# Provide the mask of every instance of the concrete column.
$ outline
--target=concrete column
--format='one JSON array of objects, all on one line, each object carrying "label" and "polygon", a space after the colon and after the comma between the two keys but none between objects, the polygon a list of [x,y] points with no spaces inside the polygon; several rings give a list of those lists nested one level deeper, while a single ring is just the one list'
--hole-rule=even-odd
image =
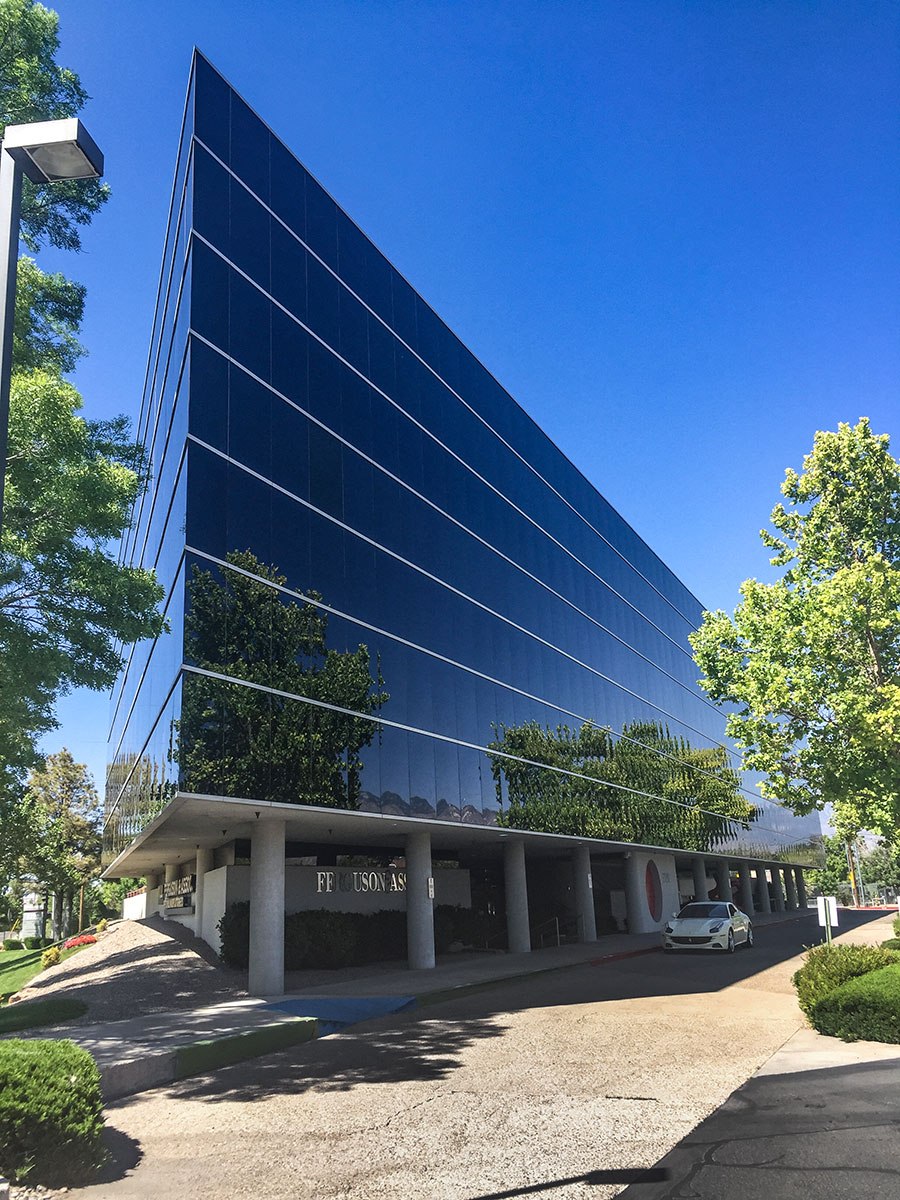
[{"label": "concrete column", "polygon": [[411,970],[435,968],[433,901],[433,883],[430,833],[426,828],[409,833],[406,840],[406,888],[408,965]]},{"label": "concrete column", "polygon": [[785,911],[785,901],[780,868],[776,865],[772,865],[770,869],[772,878],[774,907],[775,912],[781,912]]},{"label": "concrete column", "polygon": [[784,872],[787,896],[787,908],[795,911],[798,907],[798,900],[793,869],[790,867],[785,867]]},{"label": "concrete column", "polygon": [[248,991],[252,996],[281,995],[284,991],[285,846],[285,820],[257,821],[251,840],[249,959]]},{"label": "concrete column", "polygon": [[715,864],[715,872],[719,897],[722,902],[730,902],[732,899],[732,895],[730,873],[730,869],[728,861],[723,859],[718,859]]},{"label": "concrete column", "polygon": [[597,937],[592,878],[589,847],[585,846],[578,846],[573,853],[573,869],[574,875],[576,916],[580,918],[579,925],[580,941],[587,943],[596,941]]},{"label": "concrete column", "polygon": [[631,934],[646,932],[644,914],[647,907],[645,896],[644,876],[645,862],[633,852],[626,855],[625,862],[625,889],[627,930]]},{"label": "concrete column", "polygon": [[742,861],[739,866],[739,907],[748,915],[752,916],[754,913],[754,908],[753,893],[750,874],[750,866],[748,862]]},{"label": "concrete column", "polygon": [[165,873],[165,883],[167,884],[176,880],[179,876],[179,865],[170,863],[165,865],[164,869]]},{"label": "concrete column", "polygon": [[531,951],[531,940],[529,920],[524,842],[520,840],[504,842],[504,874],[508,943],[509,953],[525,953]]},{"label": "concrete column", "polygon": [[808,905],[808,901],[802,867],[795,867],[794,871],[799,907],[804,911]]},{"label": "concrete column", "polygon": [[145,887],[148,892],[157,888],[159,884],[159,875],[156,873],[152,873],[145,876]]},{"label": "concrete column", "polygon": [[756,867],[757,883],[757,894],[756,898],[758,910],[765,913],[771,913],[771,900],[769,895],[768,882],[768,874],[766,868],[761,864],[757,863]]},{"label": "concrete column", "polygon": [[695,856],[692,860],[693,883],[694,889],[694,899],[697,901],[706,901],[708,896],[708,889],[705,858]]},{"label": "concrete column", "polygon": [[195,919],[194,926],[194,935],[203,939],[203,911],[206,873],[213,869],[214,854],[212,849],[204,849],[198,847],[196,861]]}]

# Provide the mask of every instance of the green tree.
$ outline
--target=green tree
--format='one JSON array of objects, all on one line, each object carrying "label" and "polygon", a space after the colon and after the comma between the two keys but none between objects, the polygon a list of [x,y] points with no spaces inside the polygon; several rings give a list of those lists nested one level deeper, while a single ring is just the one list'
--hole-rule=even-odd
[{"label": "green tree", "polygon": [[728,733],[742,746],[744,765],[764,775],[763,792],[804,814],[833,804],[835,827],[846,837],[866,828],[892,839],[900,828],[900,465],[890,454],[888,436],[873,434],[865,418],[854,427],[841,423],[837,432],[818,432],[801,474],[788,470],[781,490],[786,500],[771,513],[775,533],[764,530],[761,536],[783,574],[775,584],[746,580],[733,618],[721,611],[706,613],[701,628],[691,638],[705,691],[718,703],[735,706],[727,718]]},{"label": "green tree", "polygon": [[76,763],[68,749],[47,756],[45,762],[30,774],[23,804],[34,816],[40,828],[38,843],[24,858],[26,873],[53,895],[54,936],[60,937],[71,928],[73,901],[79,890],[88,886],[99,876],[101,844],[102,808],[91,776],[85,765]]},{"label": "green tree", "polygon": [[860,868],[862,880],[865,884],[879,885],[891,891],[900,891],[900,847],[882,840],[875,846],[860,855]]},{"label": "green tree", "polygon": [[[65,118],[77,115],[89,98],[75,72],[57,65],[55,59],[59,46],[58,14],[31,0],[0,0],[0,136],[6,125]],[[23,185],[21,220],[22,237],[29,249],[36,250],[41,244],[48,243],[64,249],[78,250],[81,246],[79,227],[88,224],[108,197],[108,187],[96,179],[59,182],[37,186],[25,178]]]},{"label": "green tree", "polygon": [[[256,688],[189,672],[184,678],[181,717],[177,724],[177,758],[186,790],[348,808],[358,807],[362,749],[375,739],[377,724],[353,714],[375,714],[389,697],[370,671],[370,655],[365,645],[342,651],[326,648],[328,613],[311,603],[298,603],[278,591],[286,581],[274,568],[260,563],[251,552],[231,552],[226,559],[233,569],[217,574],[193,564],[185,625],[185,659],[201,670],[242,680]],[[308,697],[312,704],[293,699],[289,695]]]},{"label": "green tree", "polygon": [[[27,770],[39,760],[36,741],[57,724],[52,710],[57,697],[81,686],[103,690],[111,686],[121,662],[121,646],[158,633],[163,625],[156,608],[163,594],[152,573],[121,566],[106,547],[127,528],[134,501],[146,480],[143,451],[130,440],[124,417],[101,423],[81,418],[81,396],[63,377],[83,352],[77,336],[84,306],[84,289],[61,276],[44,274],[30,258],[21,260],[17,295],[4,515],[0,551],[0,794],[0,844],[28,825],[15,810]],[[87,97],[77,76],[54,62],[58,46],[57,15],[30,0],[0,0],[0,125],[76,115]],[[80,247],[79,227],[88,222],[107,196],[106,188],[92,180],[24,189],[21,232],[30,248],[46,242],[72,249]]]},{"label": "green tree", "polygon": [[849,873],[845,840],[837,835],[824,835],[823,840],[825,863],[823,868],[806,872],[806,880],[811,891],[838,897],[842,903],[848,902],[852,895]]},{"label": "green tree", "polygon": [[739,775],[729,766],[724,748],[697,748],[652,721],[625,725],[622,736],[614,739],[609,730],[585,723],[576,732],[563,725],[553,730],[530,721],[518,726],[496,728],[497,737],[488,745],[501,813],[497,823],[509,827],[702,850],[714,848],[716,840],[728,835],[734,821],[746,828],[756,817],[756,808],[741,794]]}]

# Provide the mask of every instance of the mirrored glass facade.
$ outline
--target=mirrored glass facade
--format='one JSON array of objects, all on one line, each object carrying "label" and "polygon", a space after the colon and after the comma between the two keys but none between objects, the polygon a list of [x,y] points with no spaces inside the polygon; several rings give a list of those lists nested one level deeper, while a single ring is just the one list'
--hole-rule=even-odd
[{"label": "mirrored glass facade", "polygon": [[699,692],[687,635],[701,621],[700,603],[562,454],[212,67],[198,55],[192,70],[140,422],[154,472],[121,553],[155,569],[167,592],[168,633],[132,648],[113,695],[105,852],[110,860],[178,793],[243,797],[470,823],[512,825],[636,842],[808,862],[818,827],[760,799],[724,738],[724,717]]}]

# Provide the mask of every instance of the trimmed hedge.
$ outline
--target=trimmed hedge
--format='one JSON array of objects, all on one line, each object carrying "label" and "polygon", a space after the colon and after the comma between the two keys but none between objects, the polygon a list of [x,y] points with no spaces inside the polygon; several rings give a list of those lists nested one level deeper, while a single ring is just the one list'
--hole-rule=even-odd
[{"label": "trimmed hedge", "polygon": [[893,919],[893,927],[894,933],[897,938],[900,938],[900,915],[899,915]]},{"label": "trimmed hedge", "polygon": [[882,942],[880,947],[888,949],[900,950],[900,938],[896,937]]},{"label": "trimmed hedge", "polygon": [[792,980],[797,992],[799,1006],[809,1019],[813,1008],[824,997],[849,980],[900,961],[900,951],[878,947],[850,944],[825,944],[808,949],[806,962],[794,975]]},{"label": "trimmed hedge", "polygon": [[897,1044],[900,1040],[900,963],[895,963],[848,981],[830,992],[813,1005],[810,1015],[811,1023],[820,1033],[847,1041],[865,1040]]},{"label": "trimmed hedge", "polygon": [[[339,912],[320,909],[290,914],[285,917],[285,969],[336,968],[361,963],[389,961],[406,957],[406,911],[383,910],[370,914]],[[436,954],[446,953],[451,944],[482,945],[502,931],[502,923],[461,907],[442,905],[434,909]],[[247,969],[249,952],[249,902],[237,902],[228,908],[218,925],[222,943],[220,954],[225,964],[240,969]]]},{"label": "trimmed hedge", "polygon": [[41,966],[43,970],[59,964],[61,960],[61,948],[57,945],[53,945],[44,950],[41,957]]},{"label": "trimmed hedge", "polygon": [[0,1042],[0,1173],[13,1180],[52,1187],[89,1182],[109,1158],[103,1142],[103,1122],[99,1072],[90,1054],[69,1041],[7,1039]]},{"label": "trimmed hedge", "polygon": [[3,939],[2,947],[3,945],[3,950],[21,950],[25,948],[24,942],[22,940],[11,938]]}]

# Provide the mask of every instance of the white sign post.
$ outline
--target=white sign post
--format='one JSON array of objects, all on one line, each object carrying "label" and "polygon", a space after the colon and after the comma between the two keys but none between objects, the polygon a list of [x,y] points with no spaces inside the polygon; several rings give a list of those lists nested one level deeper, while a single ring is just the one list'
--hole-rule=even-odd
[{"label": "white sign post", "polygon": [[819,925],[824,927],[826,944],[830,944],[832,940],[831,929],[838,926],[837,904],[836,897],[831,896],[825,897],[820,895],[817,899],[818,921]]}]

